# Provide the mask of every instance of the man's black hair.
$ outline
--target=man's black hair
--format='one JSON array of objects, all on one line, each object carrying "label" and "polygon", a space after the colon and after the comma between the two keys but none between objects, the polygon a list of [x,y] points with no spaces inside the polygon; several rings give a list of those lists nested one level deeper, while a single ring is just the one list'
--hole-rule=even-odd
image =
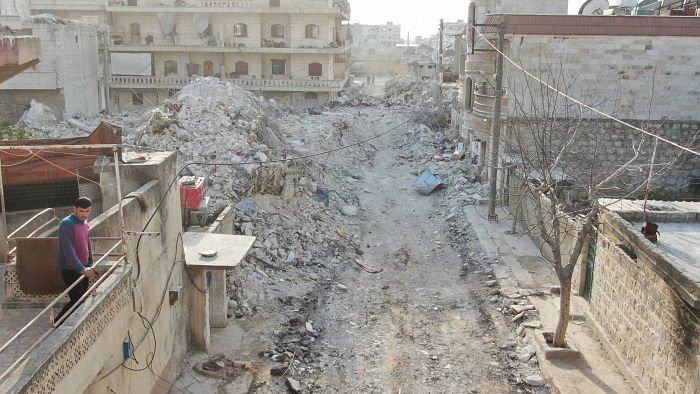
[{"label": "man's black hair", "polygon": [[92,207],[93,204],[90,198],[86,197],[80,197],[76,199],[74,206],[75,207],[83,208],[84,209]]}]

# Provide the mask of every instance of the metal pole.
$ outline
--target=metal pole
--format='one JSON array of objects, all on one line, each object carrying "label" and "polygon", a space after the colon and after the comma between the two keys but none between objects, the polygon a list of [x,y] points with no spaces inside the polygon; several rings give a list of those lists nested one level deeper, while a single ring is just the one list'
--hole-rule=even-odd
[{"label": "metal pole", "polygon": [[126,235],[124,220],[123,208],[122,199],[122,192],[121,187],[119,165],[119,155],[118,149],[115,145],[114,150],[115,181],[116,185],[118,202],[117,200],[117,204],[119,209],[119,219],[120,233],[122,238],[123,252],[125,256],[127,254]]},{"label": "metal pole", "polygon": [[505,24],[499,24],[498,29],[498,50],[496,66],[496,81],[492,127],[491,165],[489,179],[490,186],[489,195],[488,221],[499,219],[495,211],[497,192],[497,174],[499,158],[500,131],[501,123],[501,108],[503,75],[503,57]]},{"label": "metal pole", "polygon": [[7,221],[6,208],[4,194],[4,187],[2,175],[2,163],[0,159],[0,209],[2,209],[2,223],[0,223],[2,227],[0,234],[0,263],[5,264],[8,262],[8,253],[9,245]]}]

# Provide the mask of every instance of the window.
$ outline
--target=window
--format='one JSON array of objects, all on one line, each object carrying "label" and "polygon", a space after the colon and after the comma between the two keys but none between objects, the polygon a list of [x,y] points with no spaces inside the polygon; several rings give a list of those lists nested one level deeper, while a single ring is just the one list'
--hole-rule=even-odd
[{"label": "window", "polygon": [[129,5],[127,6],[137,6],[138,4],[137,5],[137,0],[128,0],[127,4]]},{"label": "window", "polygon": [[305,99],[310,100],[317,100],[318,98],[318,94],[314,92],[309,92],[305,93]]},{"label": "window", "polygon": [[247,37],[247,25],[242,23],[238,23],[234,25],[234,36],[237,37]]},{"label": "window", "polygon": [[322,65],[319,63],[310,63],[308,67],[308,75],[314,77],[318,77],[322,76]]},{"label": "window", "polygon": [[212,76],[214,75],[214,71],[213,62],[209,61],[205,61],[203,65],[203,75],[206,76]]},{"label": "window", "polygon": [[167,76],[175,74],[178,74],[178,64],[176,61],[172,60],[166,60],[164,64],[164,75]]},{"label": "window", "polygon": [[131,41],[135,43],[141,42],[140,41],[140,27],[139,23],[131,23],[130,26],[130,33]]},{"label": "window", "polygon": [[135,105],[142,105],[144,104],[144,100],[143,93],[132,92],[132,104]]},{"label": "window", "polygon": [[474,84],[472,79],[468,77],[469,78],[465,78],[464,85],[464,101],[465,111],[470,112],[472,111],[473,101],[473,92]]},{"label": "window", "polygon": [[235,63],[234,70],[234,74],[239,75],[248,75],[249,72],[248,67],[248,63],[241,61],[239,61]]},{"label": "window", "polygon": [[319,30],[318,26],[313,24],[310,24],[305,26],[305,37],[308,38],[318,38],[319,34]]},{"label": "window", "polygon": [[279,7],[280,5],[280,0],[270,0],[270,7]]},{"label": "window", "polygon": [[168,89],[168,97],[171,98],[175,96],[178,92],[180,90],[176,89]]},{"label": "window", "polygon": [[273,60],[271,61],[272,65],[272,75],[285,75],[285,60]]},{"label": "window", "polygon": [[283,38],[284,36],[284,26],[280,24],[275,24],[271,26],[271,37],[276,38]]}]

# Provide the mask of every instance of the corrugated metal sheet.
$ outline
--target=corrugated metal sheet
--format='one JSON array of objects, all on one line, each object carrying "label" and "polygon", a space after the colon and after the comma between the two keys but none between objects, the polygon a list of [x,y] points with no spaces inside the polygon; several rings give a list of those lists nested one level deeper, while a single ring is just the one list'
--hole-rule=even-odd
[{"label": "corrugated metal sheet", "polygon": [[[489,25],[505,24],[506,34],[561,35],[601,35],[624,36],[689,36],[696,37],[700,36],[700,17],[659,17],[637,16],[598,16],[576,15],[546,15],[524,14],[494,14],[486,17],[484,24]],[[497,26],[483,26],[478,29],[483,33],[497,33]]]},{"label": "corrugated metal sheet", "polygon": [[[16,185],[27,185],[49,183],[76,182],[78,169],[92,167],[99,156],[106,156],[110,157],[114,154],[111,149],[57,149],[53,150],[35,151],[28,150],[0,151],[0,158],[2,162],[2,168],[3,184],[7,186]],[[87,137],[60,139],[48,139],[5,141],[0,141],[0,145],[19,146],[27,146],[30,150],[32,145],[75,145],[98,144],[121,144],[122,131],[120,127],[102,121],[99,126]],[[98,175],[89,173],[89,178],[98,182]]]}]

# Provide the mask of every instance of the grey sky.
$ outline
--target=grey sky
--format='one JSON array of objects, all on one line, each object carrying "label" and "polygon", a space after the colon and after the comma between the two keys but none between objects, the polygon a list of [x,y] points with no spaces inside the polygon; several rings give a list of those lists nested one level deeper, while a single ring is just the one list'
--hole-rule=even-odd
[{"label": "grey sky", "polygon": [[[351,23],[376,24],[383,24],[390,21],[401,25],[402,36],[405,37],[408,30],[412,38],[417,35],[428,36],[437,32],[437,28],[440,17],[450,22],[459,19],[467,19],[468,0],[350,0],[352,15]],[[584,0],[569,0],[569,9],[577,11]]]}]

